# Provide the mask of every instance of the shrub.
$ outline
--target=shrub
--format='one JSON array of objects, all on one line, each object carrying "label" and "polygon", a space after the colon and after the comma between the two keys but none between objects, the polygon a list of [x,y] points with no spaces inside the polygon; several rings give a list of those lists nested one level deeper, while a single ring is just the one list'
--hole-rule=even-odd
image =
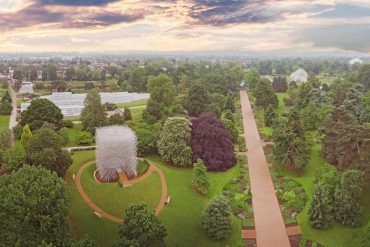
[{"label": "shrub", "polygon": [[361,241],[362,243],[361,247],[370,247],[370,221],[364,228],[362,233],[362,237]]},{"label": "shrub", "polygon": [[109,125],[121,125],[123,124],[125,120],[123,116],[119,113],[114,113],[116,114],[111,115],[108,120]]},{"label": "shrub", "polygon": [[63,143],[63,145],[67,145],[69,142],[68,128],[66,127],[64,127],[60,129],[58,133],[62,139]]},{"label": "shrub", "polygon": [[77,143],[80,145],[89,145],[93,143],[94,142],[94,138],[92,134],[88,132],[83,131],[79,131],[78,134],[77,139]]},{"label": "shrub", "polygon": [[157,144],[158,149],[160,154],[163,159],[171,163],[176,166],[191,166],[192,162],[192,151],[189,143],[191,136],[191,124],[189,120],[183,117],[173,117],[167,119],[164,125]]},{"label": "shrub", "polygon": [[207,236],[217,240],[226,238],[230,235],[232,222],[231,215],[231,210],[226,200],[223,196],[216,197],[204,211],[201,217],[201,221],[203,228],[206,232]]},{"label": "shrub", "polygon": [[192,182],[192,186],[201,193],[205,195],[206,194],[208,194],[209,190],[209,184],[206,167],[201,159],[197,159],[199,160],[194,164],[193,169]]},{"label": "shrub", "polygon": [[63,126],[67,128],[73,128],[74,127],[74,123],[70,120],[63,120]]}]

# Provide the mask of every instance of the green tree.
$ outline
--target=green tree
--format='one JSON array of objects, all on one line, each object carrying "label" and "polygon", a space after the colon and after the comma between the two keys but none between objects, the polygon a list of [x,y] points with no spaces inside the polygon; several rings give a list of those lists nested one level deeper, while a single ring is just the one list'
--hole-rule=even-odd
[{"label": "green tree", "polygon": [[139,156],[143,156],[145,154],[150,154],[157,153],[157,141],[161,132],[161,126],[162,128],[161,122],[158,122],[152,125],[151,125],[144,121],[140,121],[140,122],[135,123],[135,125],[131,127],[134,129],[138,139],[138,154]]},{"label": "green tree", "polygon": [[364,64],[360,69],[358,74],[358,78],[361,83],[365,86],[365,89],[366,91],[370,89],[370,64]]},{"label": "green tree", "polygon": [[102,105],[101,100],[99,93],[95,91],[91,91],[91,92],[87,94],[85,100],[84,104],[84,108],[81,113],[81,119],[83,127],[83,130],[90,132],[91,134],[95,134],[95,131],[97,127],[101,127],[105,125],[107,121],[106,116],[104,105]]},{"label": "green tree", "polygon": [[30,129],[28,124],[27,124],[23,127],[23,131],[21,137],[21,142],[23,146],[23,147],[27,147],[26,146],[32,137],[32,133]]},{"label": "green tree", "polygon": [[256,105],[260,107],[267,108],[270,104],[275,110],[278,106],[279,102],[277,96],[274,94],[270,81],[266,79],[261,79],[258,83],[254,92],[254,93],[256,100]]},{"label": "green tree", "polygon": [[42,128],[35,132],[25,148],[26,154],[26,159],[27,163],[38,166],[42,166],[52,171],[55,171],[59,176],[63,177],[69,167],[73,163],[70,154],[66,151],[62,149],[63,143],[62,139],[56,132],[51,129],[47,128]]},{"label": "green tree", "polygon": [[257,85],[261,78],[260,79],[260,75],[259,72],[255,69],[253,69],[247,74],[246,79],[246,80],[248,84],[249,90],[251,90],[253,91]]},{"label": "green tree", "polygon": [[[168,76],[164,74],[161,74],[157,76],[150,76],[148,80],[147,89],[150,94],[150,98],[148,101],[148,110],[147,108],[149,114],[154,116],[158,119],[165,116],[169,116],[172,112],[172,108],[174,104],[176,95],[176,87]],[[160,112],[160,114],[156,113],[152,114],[153,113],[150,109],[150,104],[155,105],[158,109],[155,110]]]},{"label": "green tree", "polygon": [[[166,246],[164,240],[167,235],[166,229],[161,223],[157,216],[152,212],[148,212],[148,208],[144,203],[139,205],[135,205],[128,207],[125,211],[125,219],[119,228],[119,234],[121,239],[116,246],[128,246],[151,247],[162,247]],[[126,244],[128,242],[125,240],[131,241],[130,245],[120,245],[119,243],[122,242],[122,238]]]},{"label": "green tree", "polygon": [[317,185],[316,184],[315,189],[312,198],[311,204],[308,212],[308,216],[309,222],[312,227],[321,229],[321,228],[325,229],[330,227],[332,225],[333,219],[333,205],[331,200],[330,199],[329,191],[327,190],[325,186]]},{"label": "green tree", "polygon": [[225,126],[225,127],[228,131],[230,138],[233,143],[236,143],[238,140],[239,134],[238,130],[236,126],[231,120],[223,118],[225,119],[222,120]]},{"label": "green tree", "polygon": [[5,150],[11,147],[11,135],[10,131],[6,129],[7,130],[4,130],[0,131],[0,151],[3,150]]},{"label": "green tree", "polygon": [[76,242],[71,246],[73,247],[98,247],[96,243],[87,235],[83,235],[85,236],[80,240]]},{"label": "green tree", "polygon": [[229,91],[226,98],[225,105],[224,109],[228,109],[229,110],[233,113],[235,112],[234,97],[233,93],[230,91]]},{"label": "green tree", "polygon": [[124,124],[125,120],[124,116],[120,113],[116,113],[112,115],[111,115],[108,120],[109,125],[120,125]]},{"label": "green tree", "polygon": [[159,153],[163,159],[169,162],[176,166],[190,166],[192,163],[192,150],[189,143],[191,136],[191,124],[189,120],[183,117],[173,117],[167,119],[164,125],[157,144]]},{"label": "green tree", "polygon": [[207,173],[207,169],[206,167],[201,159],[198,159],[196,163],[193,165],[192,184],[193,188],[194,188],[201,193],[205,195],[208,194],[210,185],[208,179]]},{"label": "green tree", "polygon": [[286,92],[288,88],[288,86],[287,82],[286,77],[282,76],[277,76],[279,77],[274,77],[272,84],[273,90],[274,88],[274,92],[280,93],[282,92]]},{"label": "green tree", "polygon": [[335,217],[336,221],[347,226],[351,227],[355,227],[361,225],[361,218],[362,208],[360,205],[359,201],[362,194],[362,189],[364,181],[364,173],[360,171],[356,170],[347,170],[342,176],[340,185],[336,188],[334,196],[335,199],[334,203],[334,207]]},{"label": "green tree", "polygon": [[32,132],[42,127],[45,121],[52,124],[59,130],[63,125],[63,116],[60,109],[54,104],[50,101],[46,99],[40,99],[36,99],[32,101],[29,107],[24,111],[21,114],[20,124],[24,126],[24,125],[28,124]]},{"label": "green tree", "polygon": [[59,136],[61,137],[63,146],[64,146],[68,145],[69,141],[69,132],[68,128],[65,127],[61,128],[58,132]]},{"label": "green tree", "polygon": [[338,167],[338,169],[344,169],[353,166],[366,170],[366,163],[369,162],[369,147],[368,149],[369,142],[367,141],[370,137],[370,128],[367,124],[359,125],[352,115],[347,112],[343,107],[335,107],[333,110],[323,129],[324,136],[322,139],[322,153],[325,159],[330,163]]},{"label": "green tree", "polygon": [[312,88],[311,84],[307,83],[305,83],[300,86],[299,91],[297,105],[298,109],[302,109],[306,107],[309,103],[311,99],[312,95]]},{"label": "green tree", "polygon": [[15,171],[22,167],[25,163],[26,165],[26,160],[25,155],[24,148],[18,145],[16,145],[2,152],[1,156],[4,161],[4,165],[3,163],[2,166],[11,171]]},{"label": "green tree", "polygon": [[266,109],[264,113],[264,120],[265,126],[270,127],[272,127],[274,124],[278,116],[277,115],[274,109],[270,104]]},{"label": "green tree", "polygon": [[132,116],[131,111],[128,107],[125,107],[124,110],[124,114],[123,116],[125,121],[129,121],[132,120]]},{"label": "green tree", "polygon": [[223,239],[229,236],[231,232],[232,219],[231,218],[231,209],[226,200],[223,196],[219,196],[212,200],[212,201],[204,211],[201,217],[201,221],[203,228],[208,236],[216,240]]},{"label": "green tree", "polygon": [[70,240],[65,222],[69,211],[69,198],[65,182],[55,174],[41,167],[33,167],[27,165],[17,171],[6,176],[0,176],[0,213],[2,228],[1,226],[0,237],[1,241],[4,246],[38,246],[43,242],[52,244],[56,246],[70,246]]},{"label": "green tree", "polygon": [[280,123],[278,127],[274,129],[273,134],[273,140],[275,144],[274,155],[276,164],[286,165],[295,169],[299,170],[304,168],[308,164],[310,157],[310,144],[306,138],[300,122],[299,113],[293,109],[288,115],[287,119]]},{"label": "green tree", "polygon": [[361,247],[370,247],[370,221],[364,228],[362,234],[361,243],[362,243]]},{"label": "green tree", "polygon": [[210,102],[210,97],[209,93],[206,88],[202,85],[198,84],[195,84],[190,88],[189,93],[184,106],[186,110],[187,110],[192,114],[198,115],[203,112],[207,112]]}]

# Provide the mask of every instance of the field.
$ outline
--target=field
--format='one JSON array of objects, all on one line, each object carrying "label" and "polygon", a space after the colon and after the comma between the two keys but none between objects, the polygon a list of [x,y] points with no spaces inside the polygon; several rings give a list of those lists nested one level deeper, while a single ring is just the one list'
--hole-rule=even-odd
[{"label": "field", "polygon": [[[168,193],[171,198],[170,204],[165,206],[159,215],[160,219],[167,228],[168,236],[166,241],[169,246],[238,246],[241,242],[241,221],[235,217],[233,219],[233,228],[232,235],[227,239],[223,241],[213,241],[206,237],[199,223],[199,217],[203,210],[213,197],[221,193],[223,186],[231,179],[239,175],[239,170],[237,166],[224,173],[210,173],[209,176],[211,186],[209,195],[205,197],[193,191],[191,187],[191,169],[177,168],[168,166],[162,162],[158,156],[145,157],[152,163],[156,164],[164,173],[166,177],[168,188]],[[95,216],[93,211],[79,195],[72,177],[76,174],[80,166],[90,160],[94,160],[94,151],[82,151],[74,153],[73,158],[74,162],[67,173],[66,179],[71,201],[71,208],[69,221],[70,229],[73,235],[78,238],[87,233],[101,246],[111,246],[118,237],[118,224],[109,221]],[[83,172],[82,183],[83,187],[93,201],[103,209],[115,215],[122,215],[124,208],[133,203],[146,202],[152,208],[160,198],[160,184],[157,174],[153,174],[145,181],[132,187],[133,191],[124,191],[115,183],[109,185],[105,188],[95,183],[92,174],[95,168],[91,166]]]}]

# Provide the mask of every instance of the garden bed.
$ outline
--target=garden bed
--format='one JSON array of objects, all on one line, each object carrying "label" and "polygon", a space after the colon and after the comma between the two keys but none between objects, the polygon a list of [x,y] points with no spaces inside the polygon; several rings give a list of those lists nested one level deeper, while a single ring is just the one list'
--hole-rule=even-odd
[{"label": "garden bed", "polygon": [[290,225],[297,224],[296,217],[304,208],[306,204],[307,200],[307,196],[301,184],[290,178],[285,176],[280,175],[276,169],[277,168],[270,168],[270,172],[273,183],[275,189],[275,193],[279,202],[281,211],[285,224]]}]

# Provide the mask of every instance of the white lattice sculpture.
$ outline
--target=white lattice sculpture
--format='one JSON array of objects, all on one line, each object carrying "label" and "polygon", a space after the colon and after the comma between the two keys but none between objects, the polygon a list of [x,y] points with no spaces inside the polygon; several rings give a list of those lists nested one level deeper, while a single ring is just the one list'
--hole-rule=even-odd
[{"label": "white lattice sculpture", "polygon": [[100,177],[106,181],[110,181],[114,180],[119,172],[126,172],[128,177],[132,177],[136,176],[137,162],[137,138],[133,130],[125,126],[109,126],[96,129],[96,153],[97,167]]}]

